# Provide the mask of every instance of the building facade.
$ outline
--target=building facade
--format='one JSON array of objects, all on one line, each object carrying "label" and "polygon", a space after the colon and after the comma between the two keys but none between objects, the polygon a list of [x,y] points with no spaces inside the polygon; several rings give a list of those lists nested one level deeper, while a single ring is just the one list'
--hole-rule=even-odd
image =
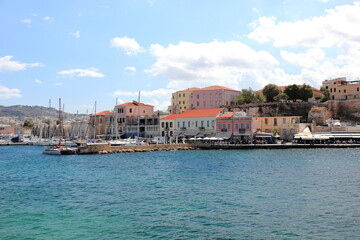
[{"label": "building facade", "polygon": [[228,105],[232,105],[236,103],[236,98],[240,93],[241,92],[236,90],[220,86],[214,85],[216,86],[212,86],[204,88],[199,89],[193,92],[190,99],[190,105],[191,109],[204,109],[219,108],[222,106]]},{"label": "building facade", "polygon": [[192,93],[200,88],[189,88],[187,89],[178,91],[174,93],[172,93],[171,105],[168,109],[171,114],[178,114],[191,109],[190,101]]},{"label": "building facade", "polygon": [[277,117],[260,117],[261,127],[261,131],[267,133],[272,133],[280,135],[280,139],[287,140],[292,140],[294,137],[294,135],[300,132],[308,126],[309,124],[304,123],[300,123],[301,116],[279,116]]},{"label": "building facade", "polygon": [[175,92],[172,96],[171,106],[169,106],[169,112],[172,114],[178,114],[188,110],[195,109],[203,109],[220,108],[221,106],[230,105],[234,104],[238,95],[240,94],[240,91],[220,86],[215,85],[210,87],[200,88],[191,88]]},{"label": "building facade", "polygon": [[101,138],[105,137],[106,127],[105,114],[109,114],[112,112],[110,111],[103,111],[92,115],[90,115],[89,124],[89,129],[88,136],[93,139],[97,138]]},{"label": "building facade", "polygon": [[360,80],[354,81],[347,81],[345,76],[342,78],[338,78],[331,80],[326,80],[322,82],[322,86],[329,90],[330,98],[332,100],[344,100],[355,99],[360,98]]},{"label": "building facade", "polygon": [[259,117],[247,116],[246,112],[228,112],[220,115],[216,118],[216,127],[217,137],[227,139],[231,138],[235,139],[236,138],[242,140],[251,139],[254,134],[255,133],[261,130],[261,122]]}]

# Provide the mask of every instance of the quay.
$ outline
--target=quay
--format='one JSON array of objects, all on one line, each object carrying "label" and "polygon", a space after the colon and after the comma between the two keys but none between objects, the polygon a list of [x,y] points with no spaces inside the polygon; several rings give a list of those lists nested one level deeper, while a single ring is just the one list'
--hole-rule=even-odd
[{"label": "quay", "polygon": [[187,150],[192,150],[196,149],[194,145],[195,144],[160,144],[142,145],[138,145],[112,146],[111,144],[107,143],[88,143],[86,144],[78,147],[78,154],[97,154],[120,153],[126,153],[141,152],[164,151]]},{"label": "quay", "polygon": [[108,143],[89,143],[78,147],[78,154],[98,154],[121,153],[146,152],[157,151],[164,151],[187,150],[239,150],[272,149],[304,149],[327,148],[360,148],[360,144],[216,144],[196,143],[174,144],[133,145],[127,146],[112,146]]},{"label": "quay", "polygon": [[2,142],[1,141],[0,146],[10,146],[8,145],[15,146],[28,145],[28,142],[14,142],[16,143],[10,142]]}]

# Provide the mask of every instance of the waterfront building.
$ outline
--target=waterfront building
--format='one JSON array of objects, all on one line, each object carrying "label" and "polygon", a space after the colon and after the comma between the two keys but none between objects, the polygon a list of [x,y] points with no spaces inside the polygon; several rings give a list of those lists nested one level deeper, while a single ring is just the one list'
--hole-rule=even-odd
[{"label": "waterfront building", "polygon": [[255,133],[261,131],[261,122],[259,117],[247,116],[246,112],[227,112],[217,116],[216,121],[216,133],[215,137],[226,139],[228,139],[249,140],[253,137]]},{"label": "waterfront building", "polygon": [[110,111],[103,111],[98,113],[90,115],[89,124],[89,132],[88,136],[89,136],[94,139],[97,138],[101,138],[105,136],[106,123],[105,118],[106,114],[112,114],[112,112]]},{"label": "waterfront building", "polygon": [[171,141],[169,140],[173,138],[174,131],[177,129],[175,127],[176,123],[176,117],[180,115],[178,114],[170,114],[170,115],[163,117],[160,120],[160,136],[162,136],[165,138],[165,142]]},{"label": "waterfront building", "polygon": [[[125,103],[115,106],[114,111],[115,121],[115,133],[118,137],[127,138],[131,137],[133,138],[137,136],[147,138],[151,138],[159,135],[159,114],[154,114],[154,106],[134,101]],[[117,128],[117,134],[116,132]]]},{"label": "waterfront building", "polygon": [[169,106],[169,112],[173,114],[178,114],[188,110],[195,109],[204,109],[219,108],[222,106],[235,104],[237,96],[240,94],[240,91],[216,85],[208,87],[202,88],[191,88],[175,92],[172,96],[171,106]]},{"label": "waterfront building", "polygon": [[[216,117],[225,110],[222,108],[215,108],[211,109],[204,109],[188,110],[180,114],[173,115],[168,118],[163,118],[161,121],[161,127],[163,121],[166,129],[166,122],[169,122],[169,129],[170,127],[170,122],[173,122],[173,134],[168,136],[172,141],[177,138],[181,137],[187,139],[195,137],[206,137],[215,135],[216,129],[215,127]],[[170,118],[174,118],[175,120],[171,119]],[[166,132],[164,129],[164,133]]]},{"label": "waterfront building", "polygon": [[342,100],[355,99],[360,98],[360,80],[354,81],[347,81],[345,76],[341,78],[338,78],[330,80],[326,80],[322,82],[322,86],[329,90],[330,98],[332,100]]},{"label": "waterfront building", "polygon": [[287,140],[291,140],[293,139],[295,134],[300,132],[308,126],[310,124],[304,123],[300,123],[301,116],[278,116],[276,117],[260,117],[261,127],[261,132],[270,133],[274,133],[278,135],[279,135],[280,139]]},{"label": "waterfront building", "polygon": [[11,125],[0,125],[0,135],[13,135],[18,133],[19,132],[19,128]]}]

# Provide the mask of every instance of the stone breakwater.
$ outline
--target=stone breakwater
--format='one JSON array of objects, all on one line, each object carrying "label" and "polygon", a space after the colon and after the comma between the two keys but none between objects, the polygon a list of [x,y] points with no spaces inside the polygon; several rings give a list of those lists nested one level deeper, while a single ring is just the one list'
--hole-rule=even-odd
[{"label": "stone breakwater", "polygon": [[191,144],[170,144],[148,145],[142,145],[120,146],[112,146],[108,143],[90,143],[83,146],[78,147],[78,154],[102,154],[119,153],[123,153],[146,152],[164,151],[187,150],[191,150],[198,149]]}]

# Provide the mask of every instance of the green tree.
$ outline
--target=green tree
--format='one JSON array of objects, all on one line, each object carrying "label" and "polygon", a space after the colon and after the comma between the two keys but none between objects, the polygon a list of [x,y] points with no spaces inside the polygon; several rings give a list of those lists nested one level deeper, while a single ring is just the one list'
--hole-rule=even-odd
[{"label": "green tree", "polygon": [[287,101],[289,98],[285,93],[281,92],[281,93],[274,97],[274,100],[277,102]]},{"label": "green tree", "polygon": [[322,92],[324,96],[323,97],[322,96],[320,100],[321,102],[325,102],[329,100],[330,100],[330,94],[329,90],[324,87],[321,87],[320,91]]},{"label": "green tree", "polygon": [[301,86],[299,86],[299,91],[300,91],[299,95],[299,99],[300,99],[305,102],[307,102],[309,98],[312,98],[313,96],[313,91],[310,85],[304,84]]},{"label": "green tree", "polygon": [[275,101],[275,97],[281,93],[281,92],[277,85],[273,84],[267,84],[263,89],[263,94],[266,99],[267,102],[273,102]]},{"label": "green tree", "polygon": [[34,121],[30,120],[25,120],[23,124],[24,127],[33,127],[35,123]]},{"label": "green tree", "polygon": [[298,99],[300,99],[300,95],[299,86],[295,84],[291,85],[290,85],[285,88],[284,92],[289,98],[291,100],[294,102]]},{"label": "green tree", "polygon": [[237,103],[240,104],[244,104],[255,103],[264,102],[264,97],[260,94],[262,93],[255,92],[250,88],[248,89],[243,89],[240,94],[237,98]]}]

